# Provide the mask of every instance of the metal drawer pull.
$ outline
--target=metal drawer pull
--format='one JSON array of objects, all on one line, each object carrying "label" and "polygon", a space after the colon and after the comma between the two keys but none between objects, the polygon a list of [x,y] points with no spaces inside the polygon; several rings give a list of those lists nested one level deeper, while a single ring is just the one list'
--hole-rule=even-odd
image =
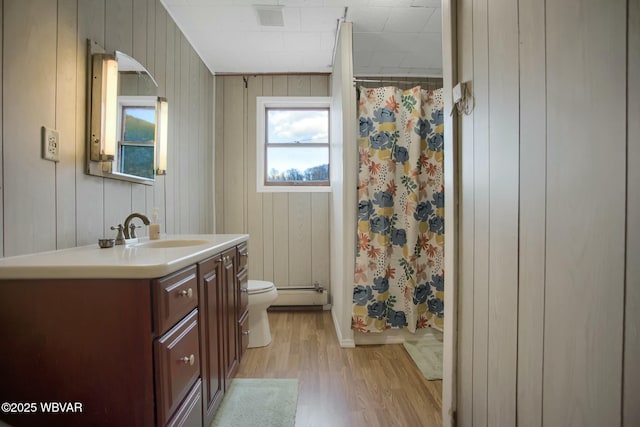
[{"label": "metal drawer pull", "polygon": [[188,288],[187,290],[183,290],[179,292],[179,295],[182,296],[186,296],[189,298],[191,298],[193,296],[193,292],[192,288]]},{"label": "metal drawer pull", "polygon": [[250,330],[246,330],[248,331],[244,331],[243,330],[242,335],[248,335],[250,334]]},{"label": "metal drawer pull", "polygon": [[184,364],[193,365],[195,361],[195,357],[192,353],[191,355],[187,357],[188,356],[183,357],[180,359]]},{"label": "metal drawer pull", "polygon": [[241,288],[241,290],[240,288],[241,292],[248,293],[248,288]]}]

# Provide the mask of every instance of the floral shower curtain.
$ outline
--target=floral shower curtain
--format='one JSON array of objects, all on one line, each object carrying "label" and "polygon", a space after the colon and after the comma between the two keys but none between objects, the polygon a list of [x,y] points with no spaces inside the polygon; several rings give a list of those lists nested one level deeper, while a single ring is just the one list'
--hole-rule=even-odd
[{"label": "floral shower curtain", "polygon": [[444,197],[443,174],[443,114],[442,89],[427,91],[418,86],[408,90],[389,87],[370,89],[362,88],[360,92],[359,119],[358,243],[356,253],[352,329],[361,332],[379,332],[392,328],[404,328],[412,332],[419,328],[432,327],[442,330],[444,302]]}]

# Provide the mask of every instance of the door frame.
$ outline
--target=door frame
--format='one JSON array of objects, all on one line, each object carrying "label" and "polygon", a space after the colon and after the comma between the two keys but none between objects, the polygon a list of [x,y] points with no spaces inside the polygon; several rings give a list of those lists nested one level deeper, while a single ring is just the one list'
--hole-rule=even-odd
[{"label": "door frame", "polygon": [[457,114],[453,114],[452,89],[457,82],[456,15],[456,0],[441,0],[442,26],[443,84],[444,110],[444,180],[446,208],[445,213],[445,238],[444,261],[445,281],[444,286],[446,291],[444,305],[443,365],[442,402],[442,426],[456,426],[456,391],[457,377],[456,373],[457,359],[457,292],[458,270],[458,130]]}]

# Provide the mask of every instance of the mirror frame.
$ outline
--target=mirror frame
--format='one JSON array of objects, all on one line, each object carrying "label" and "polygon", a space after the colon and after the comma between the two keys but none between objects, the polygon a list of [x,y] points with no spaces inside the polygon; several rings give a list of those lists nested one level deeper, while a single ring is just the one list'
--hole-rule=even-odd
[{"label": "mirror frame", "polygon": [[[113,170],[113,161],[99,161],[91,160],[91,151],[92,139],[91,135],[92,125],[92,82],[93,78],[92,71],[92,59],[94,54],[102,54],[107,53],[103,47],[91,39],[87,39],[87,87],[86,94],[87,98],[86,109],[86,151],[85,155],[86,167],[85,172],[89,175],[119,180],[148,185],[154,185],[155,181],[155,176],[154,179],[121,173]],[[151,74],[141,65],[142,70],[148,75],[157,87],[155,80]],[[156,141],[154,141],[154,175],[155,173],[155,161],[157,154],[155,151],[157,147]],[[114,54],[116,58],[124,52],[116,51]]]}]

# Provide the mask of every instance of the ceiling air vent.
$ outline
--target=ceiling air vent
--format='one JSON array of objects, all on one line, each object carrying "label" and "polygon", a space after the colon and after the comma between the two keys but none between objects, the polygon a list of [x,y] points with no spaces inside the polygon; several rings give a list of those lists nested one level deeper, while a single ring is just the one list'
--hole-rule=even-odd
[{"label": "ceiling air vent", "polygon": [[266,27],[284,27],[284,20],[282,11],[283,7],[281,6],[259,5],[253,5],[257,13],[259,24]]}]

